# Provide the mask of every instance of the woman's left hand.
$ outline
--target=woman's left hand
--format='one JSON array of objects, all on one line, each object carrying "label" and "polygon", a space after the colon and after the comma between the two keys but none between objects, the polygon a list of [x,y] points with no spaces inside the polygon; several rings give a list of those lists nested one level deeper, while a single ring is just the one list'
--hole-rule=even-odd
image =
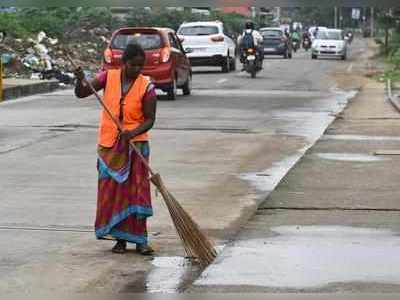
[{"label": "woman's left hand", "polygon": [[126,141],[129,142],[134,136],[132,132],[133,131],[127,130],[125,130],[120,133],[120,137],[121,139]]}]

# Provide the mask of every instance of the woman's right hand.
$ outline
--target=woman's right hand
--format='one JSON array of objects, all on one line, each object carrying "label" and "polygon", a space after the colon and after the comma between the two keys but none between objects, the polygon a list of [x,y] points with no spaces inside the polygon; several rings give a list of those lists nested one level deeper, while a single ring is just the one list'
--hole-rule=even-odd
[{"label": "woman's right hand", "polygon": [[82,81],[85,77],[85,75],[81,67],[79,67],[75,69],[74,72],[75,75],[78,80],[78,81]]}]

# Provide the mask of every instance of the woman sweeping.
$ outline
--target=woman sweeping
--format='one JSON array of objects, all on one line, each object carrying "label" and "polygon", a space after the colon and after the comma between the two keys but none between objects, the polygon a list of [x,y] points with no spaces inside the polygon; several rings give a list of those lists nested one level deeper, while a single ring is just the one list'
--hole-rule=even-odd
[{"label": "woman sweeping", "polygon": [[[124,51],[122,58],[122,68],[100,72],[91,83],[96,91],[104,89],[104,103],[121,124],[124,131],[119,132],[117,126],[103,109],[101,116],[98,140],[98,191],[97,212],[95,225],[96,237],[100,239],[113,239],[117,241],[112,251],[116,253],[126,253],[127,242],[136,243],[136,250],[143,255],[150,255],[154,251],[148,244],[146,221],[153,214],[152,210],[149,177],[148,171],[130,145],[133,141],[145,159],[149,159],[148,131],[153,127],[156,115],[156,96],[155,89],[149,80],[141,74],[145,59],[144,51],[139,44],[129,44]],[[83,83],[84,75],[82,69],[78,68],[75,72],[78,80],[75,89],[76,96],[82,98],[92,95],[91,89]]]}]

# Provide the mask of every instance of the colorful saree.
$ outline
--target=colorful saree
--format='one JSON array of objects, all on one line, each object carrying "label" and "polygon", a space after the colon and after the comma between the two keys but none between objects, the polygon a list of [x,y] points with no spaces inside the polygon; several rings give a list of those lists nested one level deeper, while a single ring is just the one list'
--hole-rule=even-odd
[{"label": "colorful saree", "polygon": [[[148,244],[146,219],[153,214],[151,202],[150,186],[149,175],[147,170],[134,151],[131,146],[118,140],[112,148],[106,148],[99,146],[98,151],[98,191],[97,212],[95,226],[95,231],[97,239],[120,239],[129,242],[144,245]],[[135,142],[136,147],[140,150],[143,156],[148,160],[150,152],[148,142]]]}]

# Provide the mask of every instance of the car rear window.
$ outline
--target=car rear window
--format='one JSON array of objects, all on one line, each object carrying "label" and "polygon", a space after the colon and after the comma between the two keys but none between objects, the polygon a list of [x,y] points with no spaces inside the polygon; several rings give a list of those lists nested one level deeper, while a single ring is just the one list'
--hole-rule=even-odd
[{"label": "car rear window", "polygon": [[324,40],[342,40],[343,38],[341,32],[335,31],[319,31],[317,35],[317,39]]},{"label": "car rear window", "polygon": [[261,33],[263,36],[264,37],[275,38],[273,37],[280,38],[282,36],[282,32],[277,30],[264,30],[266,31],[262,31]]},{"label": "car rear window", "polygon": [[196,36],[209,35],[218,34],[219,32],[218,27],[216,26],[186,26],[181,28],[180,29],[178,33],[178,34],[182,35],[191,36]]},{"label": "car rear window", "polygon": [[130,43],[137,43],[142,46],[144,50],[158,49],[162,47],[162,43],[161,36],[157,33],[120,33],[115,36],[112,42],[111,47],[115,49],[124,49]]}]

